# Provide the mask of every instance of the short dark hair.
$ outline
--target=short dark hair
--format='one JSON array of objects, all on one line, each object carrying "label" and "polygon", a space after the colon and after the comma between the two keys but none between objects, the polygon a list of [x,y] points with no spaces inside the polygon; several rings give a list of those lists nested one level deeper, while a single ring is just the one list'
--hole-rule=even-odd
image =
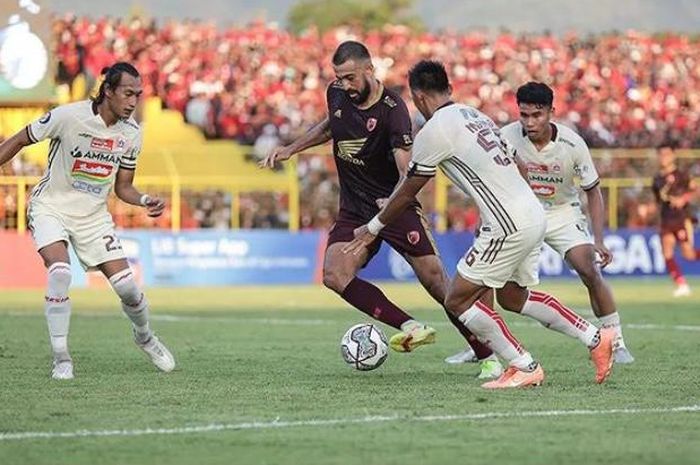
[{"label": "short dark hair", "polygon": [[552,89],[547,84],[531,81],[518,88],[516,95],[517,104],[532,104],[547,107],[552,107],[554,96]]},{"label": "short dark hair", "polygon": [[365,45],[356,41],[345,41],[338,46],[332,58],[332,62],[336,67],[350,60],[372,60],[369,51]]},{"label": "short dark hair", "polygon": [[444,66],[441,62],[429,60],[422,60],[412,67],[408,74],[409,85],[412,90],[416,90],[439,93],[446,93],[449,89],[449,80]]},{"label": "short dark hair", "polygon": [[141,77],[135,67],[129,63],[125,62],[118,62],[111,66],[103,68],[101,74],[105,77],[100,85],[97,96],[93,100],[96,104],[100,104],[105,99],[105,92],[107,87],[113,90],[119,86],[123,72],[129,74],[136,78]]}]

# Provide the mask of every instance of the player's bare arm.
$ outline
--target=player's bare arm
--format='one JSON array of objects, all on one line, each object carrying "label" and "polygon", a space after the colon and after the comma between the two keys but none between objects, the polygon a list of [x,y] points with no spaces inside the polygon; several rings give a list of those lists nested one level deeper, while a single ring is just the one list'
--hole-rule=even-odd
[{"label": "player's bare arm", "polygon": [[668,195],[667,199],[673,208],[681,209],[686,207],[690,203],[691,203],[696,194],[697,190],[697,186],[694,180],[690,180],[688,186],[688,190],[683,194],[678,196],[674,196]]},{"label": "player's bare arm", "polygon": [[[409,149],[405,148],[394,148],[393,153],[396,164],[400,177],[397,183],[397,188],[401,185],[402,181],[406,178],[408,170],[408,166],[411,159],[411,154]],[[376,200],[377,205],[381,210],[386,204],[389,198],[381,198]]]},{"label": "player's bare arm", "polygon": [[294,155],[309,148],[326,143],[331,139],[330,126],[328,116],[326,118],[314,126],[304,134],[288,145],[276,148],[259,163],[259,168],[274,168],[276,162],[281,161],[286,161]]},{"label": "player's bare arm", "polygon": [[416,196],[431,178],[426,176],[409,176],[403,180],[392,194],[382,209],[369,223],[358,228],[354,231],[355,239],[344,246],[342,250],[346,254],[351,253],[355,255],[360,254],[370,244],[374,241],[379,231],[383,226],[391,223],[397,219],[415,199]]},{"label": "player's bare arm", "polygon": [[114,191],[117,197],[124,202],[132,205],[143,206],[146,208],[149,217],[158,217],[163,213],[165,206],[165,201],[156,196],[152,196],[140,192],[134,187],[133,182],[135,170],[120,168],[117,173],[115,182]]},{"label": "player's bare arm", "polygon": [[587,200],[594,240],[594,248],[600,259],[600,266],[604,267],[611,263],[613,256],[610,250],[605,246],[603,241],[604,233],[603,234],[605,211],[602,193],[599,184],[597,184],[586,191]]},{"label": "player's bare arm", "polygon": [[29,138],[26,128],[18,132],[14,135],[0,144],[0,167],[14,158],[21,149],[33,143]]}]

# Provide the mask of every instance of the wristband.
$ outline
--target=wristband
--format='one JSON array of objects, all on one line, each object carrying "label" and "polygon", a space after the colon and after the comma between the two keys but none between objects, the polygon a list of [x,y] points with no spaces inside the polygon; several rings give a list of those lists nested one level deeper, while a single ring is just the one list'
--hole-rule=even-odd
[{"label": "wristband", "polygon": [[147,206],[147,201],[148,203],[151,199],[149,195],[147,194],[143,194],[140,199],[139,203],[143,206]]},{"label": "wristband", "polygon": [[367,225],[367,228],[370,233],[376,236],[385,226],[385,224],[384,224],[379,220],[378,215],[375,215],[370,221]]}]

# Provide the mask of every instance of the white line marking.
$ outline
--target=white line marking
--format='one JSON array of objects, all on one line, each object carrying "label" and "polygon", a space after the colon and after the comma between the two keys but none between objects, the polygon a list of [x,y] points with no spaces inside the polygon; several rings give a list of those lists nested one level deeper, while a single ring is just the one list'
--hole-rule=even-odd
[{"label": "white line marking", "polygon": [[[159,314],[151,314],[150,318],[154,321],[160,321],[176,323],[192,322],[207,323],[255,324],[270,325],[307,326],[340,325],[346,324],[340,320],[322,319],[276,318],[217,317],[208,317],[185,315]],[[696,332],[700,331],[700,325],[667,325],[644,323],[628,323],[622,325],[625,329],[660,331],[687,331]],[[78,313],[78,318],[86,317],[91,318],[122,318],[121,314],[97,313]],[[540,327],[540,324],[529,321],[512,321],[507,324],[514,327]],[[39,314],[20,312],[7,312],[0,314],[15,317],[37,317]],[[444,321],[425,321],[433,327],[452,327],[451,323]]]},{"label": "white line marking", "polygon": [[370,416],[355,418],[315,419],[291,421],[282,421],[278,419],[266,422],[262,421],[238,423],[229,423],[171,428],[152,428],[125,430],[80,430],[69,432],[26,432],[0,433],[0,441],[10,441],[40,439],[98,437],[159,435],[207,433],[225,431],[258,430],[280,428],[331,426],[396,422],[436,422],[459,421],[476,421],[492,419],[499,419],[544,417],[621,415],[695,413],[700,411],[700,404],[665,408],[630,408],[595,410],[564,410],[509,412],[490,412],[470,414],[415,416],[402,416],[398,415],[384,416]]}]

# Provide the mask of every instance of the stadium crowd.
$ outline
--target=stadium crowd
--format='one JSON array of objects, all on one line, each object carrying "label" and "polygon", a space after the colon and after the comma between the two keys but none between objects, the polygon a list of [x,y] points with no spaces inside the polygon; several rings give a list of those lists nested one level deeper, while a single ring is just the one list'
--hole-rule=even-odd
[{"label": "stadium crowd", "polygon": [[95,78],[103,67],[117,60],[132,61],[143,75],[146,95],[159,95],[167,107],[179,110],[211,137],[230,138],[252,145],[268,123],[272,123],[282,138],[320,119],[325,111],[325,86],[334,77],[328,60],[338,42],[351,37],[363,40],[373,52],[378,77],[388,85],[403,88],[408,68],[419,59],[432,58],[446,62],[452,77],[456,100],[467,102],[483,111],[503,125],[517,117],[513,91],[522,83],[533,79],[547,82],[555,90],[557,117],[575,126],[592,147],[649,147],[672,141],[680,147],[700,147],[700,39],[685,35],[652,36],[634,32],[593,36],[535,34],[519,35],[503,32],[497,34],[440,32],[415,34],[403,26],[388,26],[381,30],[365,33],[341,27],[322,34],[312,29],[298,36],[269,24],[258,23],[242,28],[218,30],[213,24],[196,22],[170,22],[159,26],[153,21],[104,18],[93,20],[68,16],[55,20],[54,33],[58,39],[59,81],[69,82],[81,72]]},{"label": "stadium crowd", "polygon": [[[409,65],[425,57],[445,61],[453,81],[455,99],[478,107],[501,125],[517,118],[514,91],[522,83],[532,79],[547,82],[554,89],[557,119],[576,128],[592,147],[652,147],[669,142],[683,148],[700,146],[700,39],[684,35],[653,36],[632,32],[593,36],[496,33],[468,32],[414,33],[399,25],[367,33],[342,27],[322,34],[313,28],[297,36],[270,24],[255,23],[243,28],[218,29],[212,24],[192,21],[157,23],[137,18],[129,20],[64,16],[53,21],[58,63],[57,82],[69,84],[80,75],[93,83],[103,67],[120,60],[132,61],[141,73],[146,96],[159,96],[166,107],[180,111],[187,121],[200,127],[208,137],[232,139],[253,146],[252,155],[257,158],[324,117],[326,84],[334,78],[328,58],[338,43],[347,38],[360,38],[373,52],[377,77],[398,90],[409,100],[404,84]],[[331,224],[337,209],[337,186],[331,156],[306,155],[298,162],[302,197],[301,228],[324,228]],[[226,227],[231,221],[231,197],[224,192],[186,193],[182,209],[182,227]],[[286,227],[289,221],[285,198],[261,193],[240,196],[240,227]],[[657,220],[657,208],[649,191],[640,187],[621,190],[620,226],[647,227]],[[648,159],[598,159],[602,177],[651,177],[654,166]],[[477,212],[460,200],[448,202],[448,227],[455,229],[472,229],[477,221]],[[166,213],[157,225],[145,217],[132,214],[128,207],[112,206],[117,222],[126,226],[168,226],[171,217]],[[8,218],[13,205],[11,189],[3,188],[0,218]],[[428,211],[433,211],[431,195],[422,199]],[[18,173],[38,168],[13,166]],[[450,200],[460,195],[450,191]]]}]

